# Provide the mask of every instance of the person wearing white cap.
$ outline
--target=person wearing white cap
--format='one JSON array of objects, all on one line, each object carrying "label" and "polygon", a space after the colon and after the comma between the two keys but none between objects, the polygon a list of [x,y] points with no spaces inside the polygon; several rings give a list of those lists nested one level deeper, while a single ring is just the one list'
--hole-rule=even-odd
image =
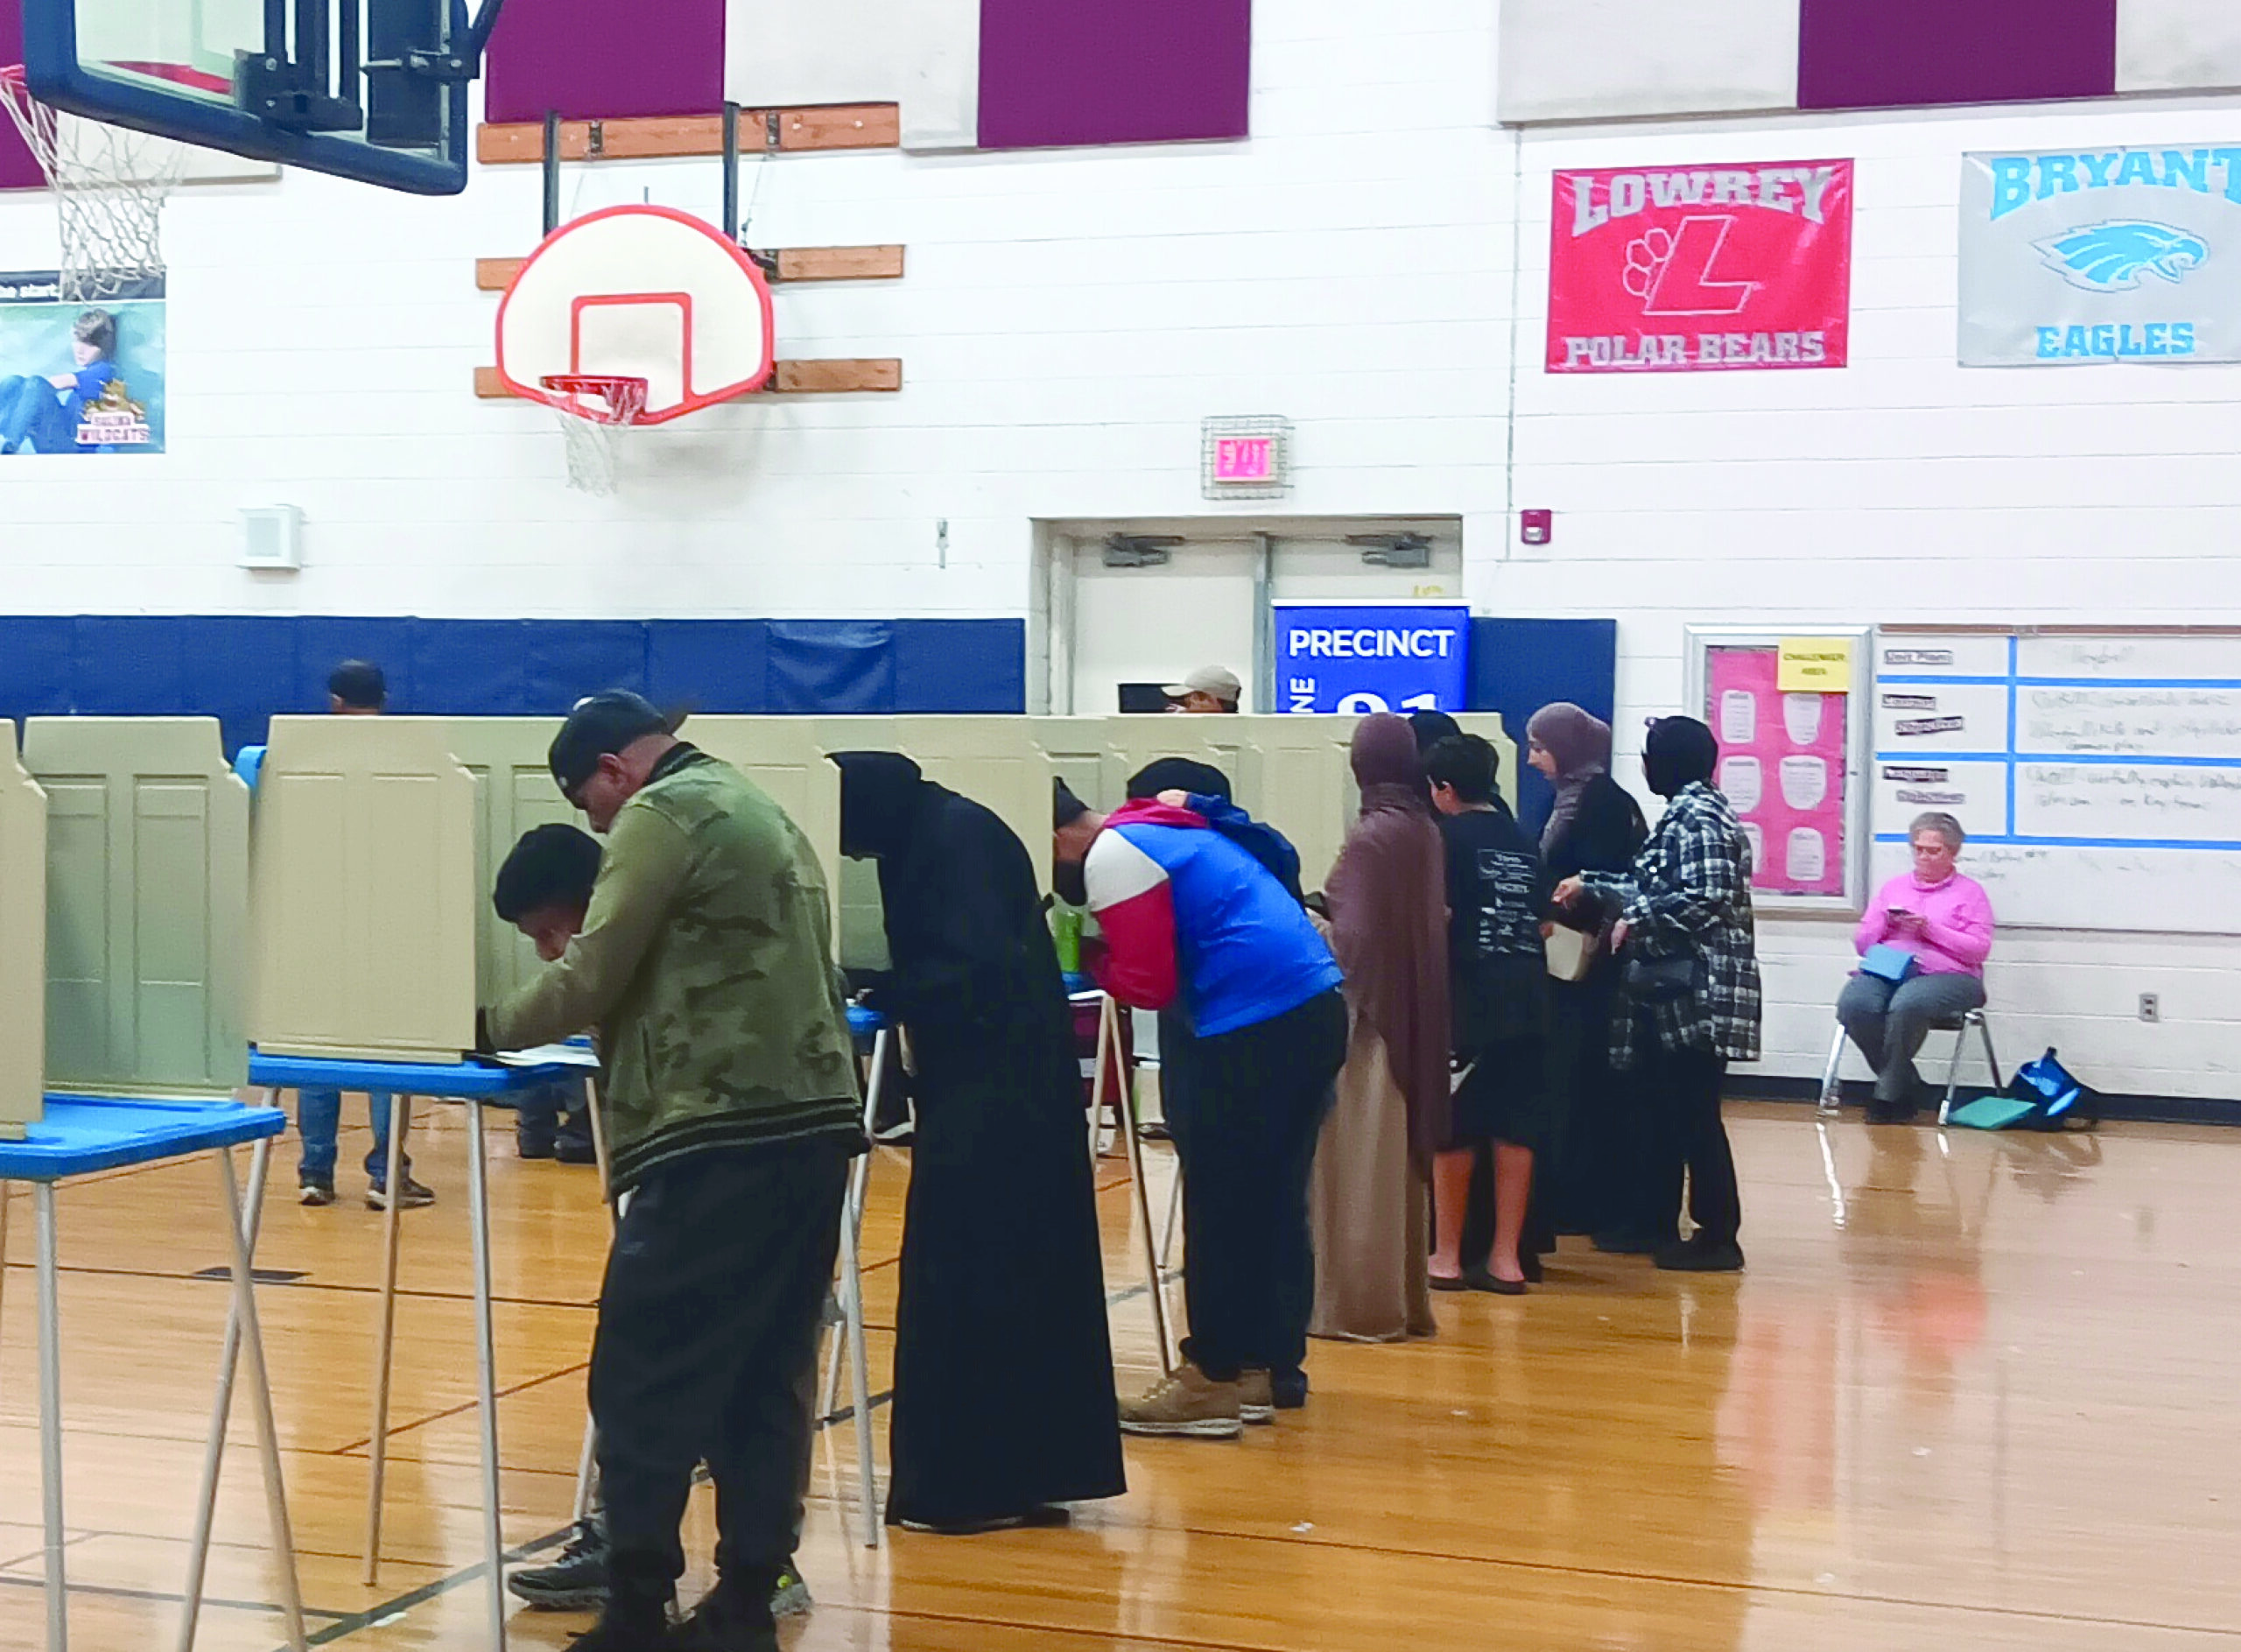
[{"label": "person wearing white cap", "polygon": [[1204,666],[1193,671],[1179,684],[1164,685],[1163,691],[1171,702],[1170,710],[1192,714],[1237,714],[1242,697],[1242,684],[1235,673],[1222,666]]}]

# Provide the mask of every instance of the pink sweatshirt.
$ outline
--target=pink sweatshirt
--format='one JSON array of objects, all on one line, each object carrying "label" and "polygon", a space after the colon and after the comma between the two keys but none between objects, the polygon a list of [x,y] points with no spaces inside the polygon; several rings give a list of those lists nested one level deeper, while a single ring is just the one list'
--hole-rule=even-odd
[{"label": "pink sweatshirt", "polygon": [[[1863,954],[1878,944],[1886,944],[1916,955],[1921,974],[1950,974],[1980,976],[1992,944],[1995,920],[1988,896],[1981,883],[1957,872],[1937,885],[1925,885],[1910,871],[1889,880],[1878,893],[1855,933],[1855,949]],[[1894,931],[1887,911],[1895,907],[1922,915],[1928,921],[1927,930],[1918,936]]]}]

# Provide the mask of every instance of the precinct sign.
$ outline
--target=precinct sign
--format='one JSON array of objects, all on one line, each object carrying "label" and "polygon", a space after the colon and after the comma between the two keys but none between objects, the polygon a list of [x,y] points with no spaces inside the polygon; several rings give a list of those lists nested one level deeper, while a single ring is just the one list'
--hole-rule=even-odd
[{"label": "precinct sign", "polygon": [[1280,602],[1273,607],[1278,708],[1286,713],[1458,712],[1467,706],[1469,609],[1462,605],[1403,603],[1330,605]]},{"label": "precinct sign", "polygon": [[1847,362],[1853,163],[1823,160],[1749,165],[1557,172],[1555,177],[1547,369],[1553,373],[1661,372],[1844,367]]},{"label": "precinct sign", "polygon": [[2013,153],[1970,153],[1964,157],[1959,251],[1959,359],[1964,367],[2241,362],[2241,147],[2191,146]]}]

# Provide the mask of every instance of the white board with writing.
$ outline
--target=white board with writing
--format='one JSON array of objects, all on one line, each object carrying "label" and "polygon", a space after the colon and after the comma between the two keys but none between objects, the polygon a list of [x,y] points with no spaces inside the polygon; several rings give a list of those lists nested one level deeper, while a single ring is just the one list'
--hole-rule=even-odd
[{"label": "white board with writing", "polygon": [[1963,868],[1985,883],[2003,926],[2241,934],[2241,634],[2209,630],[2120,635],[2010,631],[1958,634],[1884,630],[1875,646],[1874,868],[1880,878],[1906,869],[1907,824],[1927,810],[1952,813],[1971,834]]}]

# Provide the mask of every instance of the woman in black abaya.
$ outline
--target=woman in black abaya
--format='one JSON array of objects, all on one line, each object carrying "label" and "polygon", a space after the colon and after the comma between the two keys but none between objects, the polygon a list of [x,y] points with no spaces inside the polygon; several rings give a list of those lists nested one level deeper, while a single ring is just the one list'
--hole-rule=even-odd
[{"label": "woman in black abaya", "polygon": [[1071,1016],[1029,855],[1015,833],[983,805],[924,779],[914,762],[894,753],[841,753],[843,853],[877,861],[892,968],[873,1002],[908,1030],[916,1066],[917,1123],[902,1255],[888,1521],[917,1529],[966,1533],[1052,1520],[1056,1505],[1119,1495],[1125,1490],[1096,1213]]}]

